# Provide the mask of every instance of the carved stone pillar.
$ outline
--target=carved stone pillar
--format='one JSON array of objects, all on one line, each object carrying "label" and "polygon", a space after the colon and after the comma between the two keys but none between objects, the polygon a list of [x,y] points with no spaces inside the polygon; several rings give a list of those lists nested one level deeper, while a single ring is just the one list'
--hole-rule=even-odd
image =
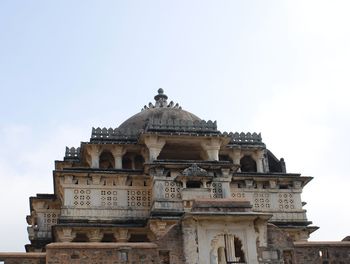
[{"label": "carved stone pillar", "polygon": [[201,145],[204,151],[206,152],[207,160],[214,161],[218,161],[219,159],[219,152],[221,144],[222,143],[220,139],[211,139],[210,141],[206,141],[201,143]]},{"label": "carved stone pillar", "polygon": [[114,158],[115,162],[115,169],[122,169],[122,158],[126,151],[122,146],[114,146],[114,147],[111,151],[112,154]]},{"label": "carved stone pillar", "polygon": [[230,182],[231,181],[226,181],[226,180],[222,182],[222,197],[225,198],[231,198]]},{"label": "carved stone pillar", "polygon": [[231,198],[231,194],[230,183],[232,179],[232,176],[230,174],[230,169],[221,169],[222,175],[223,176],[218,179],[221,182],[222,186],[222,198]]},{"label": "carved stone pillar", "polygon": [[152,191],[153,195],[153,196],[155,199],[164,198],[164,181],[161,181],[157,180],[155,181],[154,182]]},{"label": "carved stone pillar", "polygon": [[234,242],[234,236],[232,235],[224,235],[224,243],[226,248],[225,248],[227,255],[227,261],[233,262],[234,261],[238,261],[238,259],[236,258]]},{"label": "carved stone pillar", "polygon": [[165,144],[166,143],[164,139],[161,139],[156,136],[151,136],[146,138],[145,139],[145,143],[148,148],[149,152],[149,158],[150,162],[156,160]]},{"label": "carved stone pillar", "polygon": [[264,157],[264,152],[263,150],[259,150],[255,152],[254,155],[253,155],[256,162],[257,168],[257,172],[263,173],[264,171],[263,161]]},{"label": "carved stone pillar", "polygon": [[[240,166],[241,153],[241,150],[239,149],[233,149],[233,151],[229,153],[230,158],[233,160],[233,164],[237,166]],[[240,172],[240,167],[239,167],[237,171]]]},{"label": "carved stone pillar", "polygon": [[183,236],[183,245],[184,249],[185,263],[188,264],[199,264],[198,245],[197,241],[198,241],[195,223],[193,223],[189,225],[183,224],[182,230]]},{"label": "carved stone pillar", "polygon": [[261,247],[266,247],[267,245],[267,222],[266,220],[258,219],[254,221],[254,226],[256,234],[258,239],[259,245]]},{"label": "carved stone pillar", "polygon": [[90,154],[91,158],[91,168],[99,168],[99,161],[100,155],[102,151],[101,147],[96,145],[89,145],[88,152]]},{"label": "carved stone pillar", "polygon": [[143,157],[145,162],[149,162],[150,161],[150,157],[148,149],[146,147],[142,147],[141,152],[142,157]]},{"label": "carved stone pillar", "polygon": [[87,236],[88,236],[90,242],[99,242],[101,241],[103,237],[103,233],[98,230],[90,230],[92,231],[88,232]]}]

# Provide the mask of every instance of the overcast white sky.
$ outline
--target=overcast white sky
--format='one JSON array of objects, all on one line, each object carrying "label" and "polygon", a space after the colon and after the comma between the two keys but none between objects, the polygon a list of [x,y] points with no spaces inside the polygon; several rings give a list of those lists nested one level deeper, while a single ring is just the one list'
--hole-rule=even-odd
[{"label": "overcast white sky", "polygon": [[0,251],[24,251],[24,244],[28,243],[25,218],[29,213],[29,197],[39,193],[52,193],[52,172],[55,160],[62,160],[66,146],[79,146],[80,142],[89,140],[92,126],[116,127],[152,100],[158,88],[163,87],[170,100],[178,102],[187,110],[206,120],[217,120],[220,131],[261,132],[266,145],[276,156],[285,158],[288,172],[298,172],[315,178],[304,190],[303,200],[307,202],[308,218],[321,228],[312,235],[311,240],[340,240],[350,233],[349,189],[350,181],[348,174],[350,142],[350,90],[350,1],[297,0],[287,1],[204,1],[32,1],[2,0],[0,4],[0,187]]}]

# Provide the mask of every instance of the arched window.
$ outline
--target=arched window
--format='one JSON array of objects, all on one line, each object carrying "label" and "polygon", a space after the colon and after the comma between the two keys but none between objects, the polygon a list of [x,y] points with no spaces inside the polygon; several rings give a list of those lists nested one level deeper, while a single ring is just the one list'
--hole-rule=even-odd
[{"label": "arched window", "polygon": [[257,166],[255,160],[250,156],[247,155],[240,159],[241,172],[257,172]]},{"label": "arched window", "polygon": [[113,156],[110,152],[106,151],[105,151],[100,155],[99,164],[99,168],[104,169],[110,169],[114,168],[115,161]]}]

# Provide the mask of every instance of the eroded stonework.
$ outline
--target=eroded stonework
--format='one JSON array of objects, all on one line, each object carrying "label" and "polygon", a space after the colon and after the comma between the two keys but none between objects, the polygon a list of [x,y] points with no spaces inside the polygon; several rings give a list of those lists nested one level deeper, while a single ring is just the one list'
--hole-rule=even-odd
[{"label": "eroded stonework", "polygon": [[93,128],[90,140],[77,147],[67,147],[64,160],[55,162],[53,194],[41,194],[30,198],[30,213],[27,217],[30,244],[25,246],[28,253],[16,254],[2,253],[0,257],[6,263],[54,264],[65,263],[94,263],[98,264],[121,263],[204,264],[247,263],[251,264],[274,263],[343,263],[349,255],[349,246],[347,241],[336,243],[331,247],[326,244],[314,244],[307,242],[309,235],[317,229],[307,218],[301,197],[304,186],[313,178],[295,173],[287,173],[284,159],[278,159],[266,147],[259,133],[219,132],[216,121],[205,121],[172,102],[168,102],[163,90],[159,88],[154,104],[150,104],[116,128]]}]

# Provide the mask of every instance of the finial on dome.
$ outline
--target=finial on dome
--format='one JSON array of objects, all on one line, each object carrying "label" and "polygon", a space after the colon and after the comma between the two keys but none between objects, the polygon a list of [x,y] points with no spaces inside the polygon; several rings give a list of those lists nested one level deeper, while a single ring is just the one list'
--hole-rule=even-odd
[{"label": "finial on dome", "polygon": [[164,90],[161,88],[159,88],[158,91],[158,95],[157,95],[153,98],[157,101],[156,102],[155,106],[158,107],[166,107],[167,105],[167,99],[168,99],[167,95],[164,94]]}]

